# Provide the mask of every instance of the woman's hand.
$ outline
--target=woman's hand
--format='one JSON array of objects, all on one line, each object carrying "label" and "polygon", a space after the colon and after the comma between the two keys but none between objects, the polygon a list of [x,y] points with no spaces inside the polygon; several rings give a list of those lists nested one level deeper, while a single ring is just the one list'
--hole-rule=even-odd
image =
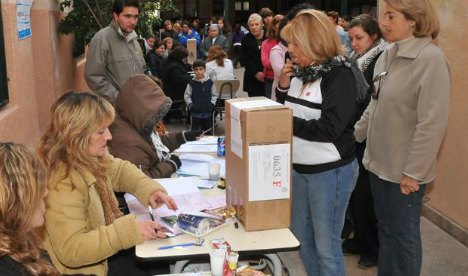
[{"label": "woman's hand", "polygon": [[255,75],[256,79],[261,82],[264,82],[264,73],[262,72],[257,72]]},{"label": "woman's hand", "polygon": [[153,240],[157,238],[165,238],[166,236],[167,235],[160,231],[158,231],[161,227],[159,224],[153,221],[147,220],[143,220],[145,221],[137,221],[140,231],[145,241],[149,240]]},{"label": "woman's hand", "polygon": [[405,175],[404,174],[402,178],[400,181],[400,189],[402,194],[409,195],[410,193],[417,192],[419,189],[419,185],[417,180]]},{"label": "woman's hand", "polygon": [[289,87],[291,78],[293,74],[294,65],[292,61],[288,58],[283,66],[282,70],[281,71],[280,77],[278,82],[279,86],[284,88]]},{"label": "woman's hand", "polygon": [[173,199],[164,192],[160,190],[159,190],[157,191],[156,191],[151,194],[150,195],[148,200],[152,208],[156,208],[160,203],[164,203],[170,210],[174,210],[174,211],[178,209],[177,205]]}]

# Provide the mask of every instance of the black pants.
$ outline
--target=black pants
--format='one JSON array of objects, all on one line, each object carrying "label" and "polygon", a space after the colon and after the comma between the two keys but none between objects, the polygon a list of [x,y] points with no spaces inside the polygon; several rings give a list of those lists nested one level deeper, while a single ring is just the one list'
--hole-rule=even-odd
[{"label": "black pants", "polygon": [[[209,129],[213,126],[213,120],[212,116],[211,116],[207,118],[197,118],[192,116],[192,124],[191,129],[192,131],[199,130],[205,131]],[[204,134],[207,135],[212,135],[212,130],[211,130]]]},{"label": "black pants", "polygon": [[111,276],[147,276],[159,274],[169,274],[169,262],[137,262],[135,254],[135,247],[129,249],[120,251],[116,254],[108,258],[108,264],[109,268],[108,275]]},{"label": "black pants", "polygon": [[358,161],[360,166],[359,175],[356,186],[351,198],[349,206],[353,223],[354,235],[354,239],[357,243],[360,255],[363,255],[373,257],[377,257],[378,253],[378,236],[377,221],[374,209],[373,199],[370,187],[369,174],[362,164],[362,159],[366,143],[356,143],[356,152]]}]

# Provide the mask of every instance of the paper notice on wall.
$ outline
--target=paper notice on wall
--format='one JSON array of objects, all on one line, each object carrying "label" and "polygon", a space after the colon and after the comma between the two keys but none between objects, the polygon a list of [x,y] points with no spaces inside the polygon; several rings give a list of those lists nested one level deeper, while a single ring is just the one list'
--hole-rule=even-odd
[{"label": "paper notice on wall", "polygon": [[31,36],[32,32],[31,33],[31,28],[30,13],[33,1],[34,0],[18,0],[17,3],[16,8],[17,26],[18,38],[19,40],[27,38]]},{"label": "paper notice on wall", "polygon": [[187,39],[187,49],[189,53],[188,57],[187,58],[187,63],[189,64],[193,64],[193,63],[197,58],[197,48],[196,39]]},{"label": "paper notice on wall", "polygon": [[248,164],[249,182],[249,201],[259,201],[279,199],[286,199],[290,197],[290,175],[291,171],[290,164],[290,144],[272,144],[270,145],[253,145],[249,146],[249,159]]},{"label": "paper notice on wall", "polygon": [[261,100],[246,101],[236,102],[231,104],[231,135],[231,151],[241,158],[243,158],[242,146],[243,146],[241,131],[240,114],[242,109],[256,107],[277,106],[281,106],[281,104],[266,98]]}]

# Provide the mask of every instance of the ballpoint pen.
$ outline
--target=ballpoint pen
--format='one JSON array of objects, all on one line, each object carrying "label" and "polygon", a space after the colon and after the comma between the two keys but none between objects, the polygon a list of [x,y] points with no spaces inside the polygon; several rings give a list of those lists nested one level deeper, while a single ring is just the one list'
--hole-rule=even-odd
[{"label": "ballpoint pen", "polygon": [[194,242],[188,243],[177,244],[165,246],[162,246],[157,249],[162,250],[164,250],[173,248],[178,247],[198,246],[204,245],[203,244],[205,239],[199,238]]},{"label": "ballpoint pen", "polygon": [[233,215],[232,219],[234,226],[236,229],[239,227],[237,218],[234,216]]},{"label": "ballpoint pen", "polygon": [[149,205],[148,207],[150,216],[152,221],[155,221],[153,213],[153,210],[151,206]]},{"label": "ballpoint pen", "polygon": [[214,128],[212,127],[206,130],[201,133],[200,137],[203,137],[205,133],[206,133],[212,130]]},{"label": "ballpoint pen", "polygon": [[[155,229],[156,232],[159,232],[160,231],[165,234],[168,238],[175,237],[176,235],[170,232],[167,232],[161,229]],[[149,204],[148,208],[150,217],[152,221],[155,221],[153,213],[153,210],[151,206]],[[164,228],[168,231],[170,231],[166,228]]]}]

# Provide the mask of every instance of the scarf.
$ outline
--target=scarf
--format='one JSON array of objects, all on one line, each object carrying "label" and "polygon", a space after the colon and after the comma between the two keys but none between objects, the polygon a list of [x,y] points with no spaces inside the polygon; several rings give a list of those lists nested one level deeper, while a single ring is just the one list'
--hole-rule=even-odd
[{"label": "scarf", "polygon": [[163,144],[157,132],[152,132],[150,136],[157,155],[161,162],[168,160],[170,156],[170,152],[168,148]]},{"label": "scarf", "polygon": [[97,179],[95,186],[101,200],[103,208],[106,226],[112,224],[115,220],[123,215],[119,208],[119,204],[110,185],[105,181],[101,179]]},{"label": "scarf", "polygon": [[354,77],[357,93],[357,101],[360,102],[366,99],[366,97],[369,86],[364,77],[355,60],[344,56],[335,56],[335,57],[321,64],[316,66],[312,65],[307,67],[303,67],[295,66],[293,76],[299,78],[304,84],[313,82],[321,78],[327,74],[336,67],[343,66],[350,68]]},{"label": "scarf", "polygon": [[359,67],[362,72],[366,70],[370,63],[372,63],[377,56],[386,49],[387,45],[388,45],[384,40],[380,39],[381,40],[376,41],[366,52],[360,55],[359,55],[354,52],[351,54],[351,58],[352,58],[356,59]]},{"label": "scarf", "polygon": [[103,157],[98,157],[97,160],[98,165],[92,170],[83,170],[86,172],[81,172],[80,175],[86,184],[86,179],[84,175],[90,174],[94,175],[95,179],[95,188],[100,198],[103,209],[105,221],[105,225],[111,225],[115,220],[123,215],[119,208],[119,204],[112,188],[109,178],[107,174],[107,167],[109,160],[108,155]]}]

